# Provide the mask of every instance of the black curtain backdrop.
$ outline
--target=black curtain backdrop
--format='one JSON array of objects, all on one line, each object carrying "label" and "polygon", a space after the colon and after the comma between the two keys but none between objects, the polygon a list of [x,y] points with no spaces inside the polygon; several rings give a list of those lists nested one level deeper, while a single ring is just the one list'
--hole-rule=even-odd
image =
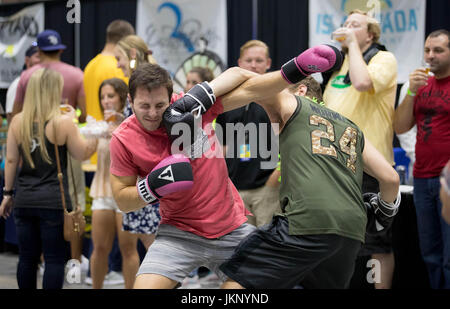
[{"label": "black curtain backdrop", "polygon": [[449,17],[450,9],[450,1],[446,0],[428,0],[426,7],[426,29],[425,34],[426,36],[432,32],[439,29],[445,29],[450,31],[450,21]]},{"label": "black curtain backdrop", "polygon": [[123,19],[135,26],[136,22],[136,11],[137,1],[122,0],[104,0],[98,1],[90,0],[88,1],[82,1],[81,11],[82,21],[80,25],[81,39],[80,63],[83,70],[89,61],[96,55],[101,52],[104,46],[106,37],[106,28],[110,22],[116,19]]},{"label": "black curtain backdrop", "polygon": [[[248,40],[256,38],[266,42],[269,47],[272,60],[272,70],[278,69],[282,64],[308,47],[308,0],[257,0],[257,33],[253,34],[253,26],[252,13],[254,0],[227,0],[228,20],[228,66],[236,66],[239,55],[239,48]],[[90,60],[102,50],[105,40],[105,34],[106,26],[114,19],[125,19],[135,26],[136,20],[136,0],[82,0],[81,5],[81,18],[80,31],[81,35],[80,60],[80,68],[83,69]],[[75,30],[74,24],[67,23],[66,16],[70,9],[66,7],[67,1],[45,1],[45,28],[51,28],[60,32],[63,41],[68,47],[62,55],[62,60],[70,64],[75,64],[74,38]],[[443,28],[449,30],[450,24],[448,17],[450,10],[450,0],[428,0],[426,10],[426,35],[435,30]],[[7,4],[0,5],[0,16],[8,16],[33,3]],[[0,102],[4,106],[6,93],[6,89],[0,89]]]},{"label": "black curtain backdrop", "polygon": [[227,22],[228,44],[228,58],[227,60],[228,66],[237,66],[237,62],[240,52],[240,48],[247,40],[253,39],[252,34],[252,0],[227,0],[227,12],[228,18]]},{"label": "black curtain backdrop", "polygon": [[272,70],[277,70],[287,61],[291,59],[302,51],[308,48],[308,1],[304,0],[300,1],[296,0],[258,0],[258,38],[269,45],[272,61]]}]

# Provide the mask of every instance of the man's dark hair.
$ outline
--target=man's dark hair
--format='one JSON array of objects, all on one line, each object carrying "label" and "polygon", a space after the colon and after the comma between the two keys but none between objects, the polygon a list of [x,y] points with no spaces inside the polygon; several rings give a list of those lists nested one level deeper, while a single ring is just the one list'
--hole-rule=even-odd
[{"label": "man's dark hair", "polygon": [[323,101],[323,97],[322,90],[320,85],[312,76],[308,76],[299,82],[288,87],[288,89],[291,93],[295,93],[300,85],[304,85],[307,87],[307,91],[305,95],[306,96],[312,99],[316,99],[319,103]]},{"label": "man's dark hair", "polygon": [[150,92],[155,89],[160,87],[164,87],[168,90],[169,102],[173,92],[173,83],[168,72],[163,68],[156,64],[143,63],[133,72],[129,80],[129,93],[133,102],[138,87],[143,88]]},{"label": "man's dark hair", "polygon": [[40,50],[40,52],[41,52],[48,57],[52,57],[53,58],[57,56],[60,52],[61,50],[46,51]]},{"label": "man's dark hair", "polygon": [[439,29],[439,30],[434,31],[429,34],[428,37],[434,38],[440,36],[440,35],[444,35],[447,36],[448,40],[448,46],[450,49],[450,32],[447,30],[443,29]]},{"label": "man's dark hair", "polygon": [[115,20],[111,22],[108,26],[106,30],[106,43],[109,43],[116,44],[124,37],[128,35],[132,35],[135,34],[135,30],[133,26],[128,22],[124,20]]}]

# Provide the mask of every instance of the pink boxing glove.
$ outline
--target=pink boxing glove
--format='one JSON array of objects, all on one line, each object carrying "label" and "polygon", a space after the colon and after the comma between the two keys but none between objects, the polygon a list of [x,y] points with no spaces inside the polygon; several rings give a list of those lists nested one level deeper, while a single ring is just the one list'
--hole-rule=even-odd
[{"label": "pink boxing glove", "polygon": [[281,73],[283,77],[288,83],[293,84],[298,82],[313,73],[320,73],[334,70],[342,65],[342,55],[340,51],[331,45],[319,45],[308,49],[295,58],[294,58],[283,65],[281,69]]},{"label": "pink boxing glove", "polygon": [[191,165],[189,159],[183,155],[179,154],[175,154],[164,159],[143,179],[137,182],[137,190],[141,199],[145,201],[148,205],[156,202],[165,195],[181,191],[190,190],[193,186],[193,174]]}]

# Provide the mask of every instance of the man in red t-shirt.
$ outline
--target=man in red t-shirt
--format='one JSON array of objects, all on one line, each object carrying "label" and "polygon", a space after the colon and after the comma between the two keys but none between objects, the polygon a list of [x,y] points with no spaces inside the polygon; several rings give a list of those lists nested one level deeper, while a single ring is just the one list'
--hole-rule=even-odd
[{"label": "man in red t-shirt", "polygon": [[414,201],[416,208],[421,253],[428,270],[429,277],[432,288],[450,288],[450,226],[444,222],[441,215],[442,209],[442,204],[439,198],[439,190],[440,186],[439,175],[450,158],[450,33],[446,30],[436,30],[426,37],[424,59],[430,66],[429,70],[435,75],[430,77],[427,70],[423,68],[416,70],[410,74],[408,94],[396,111],[394,124],[395,132],[399,134],[406,132],[415,124],[417,125],[417,139],[415,149],[416,159],[413,170],[414,180]]},{"label": "man in red t-shirt", "polygon": [[[166,196],[160,200],[160,211],[162,219],[157,237],[140,268],[135,287],[156,288],[172,288],[182,281],[194,268],[204,265],[218,273],[218,266],[232,254],[234,247],[255,228],[246,223],[248,213],[235,187],[228,177],[227,169],[220,146],[210,126],[212,122],[224,109],[219,100],[202,118],[202,126],[208,135],[209,149],[202,157],[191,161],[194,178],[194,185],[190,191],[175,192]],[[139,178],[143,178],[163,160],[171,155],[171,142],[161,122],[163,113],[170,103],[181,97],[172,93],[172,82],[167,71],[157,65],[140,65],[129,80],[129,100],[132,105],[134,114],[125,120],[114,132],[110,143],[111,159],[111,183],[114,196],[121,210],[127,212],[139,209],[146,205],[137,192],[136,183]],[[231,70],[232,83],[226,81],[220,83],[225,87],[217,87],[216,93],[226,93],[249,78],[253,73],[242,70]],[[197,242],[211,243],[212,250],[204,250]],[[150,81],[155,75],[160,77]],[[167,250],[170,246],[177,250]],[[199,262],[200,257],[204,263]]]}]

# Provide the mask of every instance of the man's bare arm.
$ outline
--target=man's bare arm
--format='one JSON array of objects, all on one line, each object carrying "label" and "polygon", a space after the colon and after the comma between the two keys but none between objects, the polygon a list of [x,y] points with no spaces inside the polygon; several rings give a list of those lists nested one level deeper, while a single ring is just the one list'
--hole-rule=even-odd
[{"label": "man's bare arm", "polygon": [[378,180],[380,189],[380,193],[381,197],[385,202],[392,203],[396,200],[399,190],[399,177],[397,173],[394,169],[367,139],[365,139],[365,145],[363,153],[364,169],[365,172]]},{"label": "man's bare arm", "polygon": [[[225,111],[231,110],[245,105],[251,102],[269,102],[268,98],[275,96],[279,93],[291,83],[295,83],[310,74],[320,72],[324,72],[328,70],[332,70],[342,63],[342,55],[336,48],[326,45],[319,45],[308,49],[282,66],[281,71],[278,71],[252,77],[245,82],[235,90],[223,97],[222,103]],[[274,106],[280,102],[273,102]]]},{"label": "man's bare arm", "polygon": [[[406,132],[413,127],[415,123],[414,110],[414,97],[409,94],[407,94],[401,104],[397,108],[395,112],[394,123],[394,129],[397,134],[401,134]],[[427,84],[428,76],[424,69],[418,69],[410,74],[409,85],[409,92],[416,93],[420,88]]]},{"label": "man's bare arm", "polygon": [[209,84],[213,90],[216,97],[222,96],[228,93],[239,86],[244,82],[253,77],[258,76],[258,74],[238,67],[233,67],[228,69],[222,73],[209,83]]},{"label": "man's bare arm", "polygon": [[355,30],[352,28],[342,27],[333,32],[337,36],[343,36],[345,39],[343,43],[348,49],[349,67],[349,72],[353,87],[360,92],[365,92],[373,89],[373,83],[370,77],[368,69],[368,65],[365,63],[362,52],[359,45],[358,40],[355,34]]},{"label": "man's bare arm", "polygon": [[118,205],[119,209],[124,212],[129,212],[138,210],[146,206],[146,203],[140,198],[136,188],[136,184],[137,176],[116,176],[110,173],[110,179],[113,196]]},{"label": "man's bare arm", "polygon": [[289,85],[280,73],[280,70],[275,72],[268,73],[261,75],[257,75],[247,80],[239,87],[222,97],[222,103],[224,107],[224,111],[227,111],[235,109],[245,105],[251,102],[267,102],[268,105],[273,100],[268,100],[269,98],[274,97],[281,91]]},{"label": "man's bare arm", "polygon": [[413,113],[414,105],[414,97],[410,96],[411,95],[406,95],[401,104],[397,107],[395,111],[394,122],[394,130],[396,134],[401,134],[406,132],[413,127],[415,122],[415,118]]},{"label": "man's bare arm", "polygon": [[373,89],[373,83],[370,77],[368,67],[363,58],[361,50],[356,40],[349,45],[349,68],[350,78],[355,89],[360,92],[365,92]]},{"label": "man's bare arm", "polygon": [[87,113],[86,110],[86,100],[85,96],[79,96],[77,100],[77,108],[80,109],[81,113],[81,114],[78,120],[79,120],[80,123],[82,123],[86,122]]}]

